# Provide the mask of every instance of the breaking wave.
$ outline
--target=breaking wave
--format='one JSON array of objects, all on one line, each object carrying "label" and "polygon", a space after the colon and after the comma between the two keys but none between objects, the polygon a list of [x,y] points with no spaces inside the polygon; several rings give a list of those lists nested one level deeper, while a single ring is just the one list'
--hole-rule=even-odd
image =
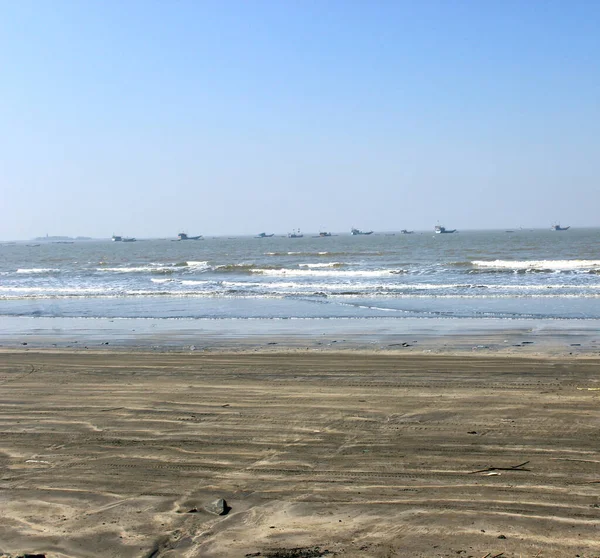
[{"label": "breaking wave", "polygon": [[389,277],[396,274],[406,273],[406,270],[397,269],[395,270],[363,270],[359,271],[339,270],[331,268],[329,269],[289,269],[285,268],[273,269],[255,268],[251,270],[253,273],[277,277],[290,277],[295,276],[300,277],[313,276],[317,277],[321,276],[350,277]]},{"label": "breaking wave", "polygon": [[499,260],[489,261],[479,260],[475,260],[470,263],[477,267],[486,269],[503,269],[519,271],[521,270],[542,271],[600,271],[600,260],[527,260],[521,261]]},{"label": "breaking wave", "polygon": [[17,273],[22,274],[39,274],[58,273],[62,270],[58,269],[52,268],[23,268],[21,269],[17,269]]},{"label": "breaking wave", "polygon": [[299,264],[298,263],[299,267],[316,268],[337,268],[345,266],[346,264],[339,262],[330,262],[326,263],[303,263]]}]

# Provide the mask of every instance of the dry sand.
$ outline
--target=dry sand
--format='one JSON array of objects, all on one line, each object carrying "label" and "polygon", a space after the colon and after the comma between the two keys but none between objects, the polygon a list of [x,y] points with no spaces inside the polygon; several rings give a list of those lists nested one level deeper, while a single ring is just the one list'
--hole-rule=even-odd
[{"label": "dry sand", "polygon": [[[340,353],[177,354],[44,352],[8,352],[0,355],[0,555],[39,552],[48,556],[167,557],[321,556],[362,557],[589,557],[600,556],[600,360],[482,356],[446,356]],[[202,508],[219,497],[232,507],[227,516],[217,516]],[[505,470],[526,461],[521,469]]]}]

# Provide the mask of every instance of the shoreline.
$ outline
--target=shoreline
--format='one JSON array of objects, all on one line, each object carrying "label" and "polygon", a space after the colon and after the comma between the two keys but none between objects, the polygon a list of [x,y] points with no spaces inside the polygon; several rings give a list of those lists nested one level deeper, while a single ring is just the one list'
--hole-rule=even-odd
[{"label": "shoreline", "polygon": [[247,319],[123,319],[16,317],[0,317],[0,350],[28,348],[25,350],[57,349],[104,350],[165,352],[206,351],[214,352],[273,351],[305,351],[324,352],[335,351],[416,354],[461,354],[472,353],[498,355],[568,356],[575,357],[600,355],[600,320],[560,320],[469,318],[374,318],[366,320],[352,319],[287,319],[281,320]]}]

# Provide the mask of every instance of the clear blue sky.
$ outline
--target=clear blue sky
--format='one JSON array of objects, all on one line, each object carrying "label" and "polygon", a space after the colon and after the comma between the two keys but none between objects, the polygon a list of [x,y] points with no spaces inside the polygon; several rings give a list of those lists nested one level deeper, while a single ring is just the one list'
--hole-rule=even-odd
[{"label": "clear blue sky", "polygon": [[323,1],[163,1],[21,0],[0,2],[0,204],[0,239],[28,238],[46,233],[105,237],[115,233],[144,237],[174,235],[182,228],[193,234],[252,234],[262,231],[284,233],[293,229],[346,231],[353,225],[376,230],[431,229],[437,221],[459,228],[547,227],[555,220],[574,226],[600,226],[600,2],[590,1]]}]

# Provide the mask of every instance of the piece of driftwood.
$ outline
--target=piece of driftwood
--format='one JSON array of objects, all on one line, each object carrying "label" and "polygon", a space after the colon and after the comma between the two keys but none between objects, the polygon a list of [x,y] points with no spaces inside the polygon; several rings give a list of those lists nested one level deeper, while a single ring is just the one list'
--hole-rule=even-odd
[{"label": "piece of driftwood", "polygon": [[470,472],[467,474],[473,474],[485,472],[502,470],[505,471],[529,471],[531,470],[523,467],[531,461],[527,461],[520,464],[509,467],[496,467],[492,466],[487,468],[475,471]]}]

